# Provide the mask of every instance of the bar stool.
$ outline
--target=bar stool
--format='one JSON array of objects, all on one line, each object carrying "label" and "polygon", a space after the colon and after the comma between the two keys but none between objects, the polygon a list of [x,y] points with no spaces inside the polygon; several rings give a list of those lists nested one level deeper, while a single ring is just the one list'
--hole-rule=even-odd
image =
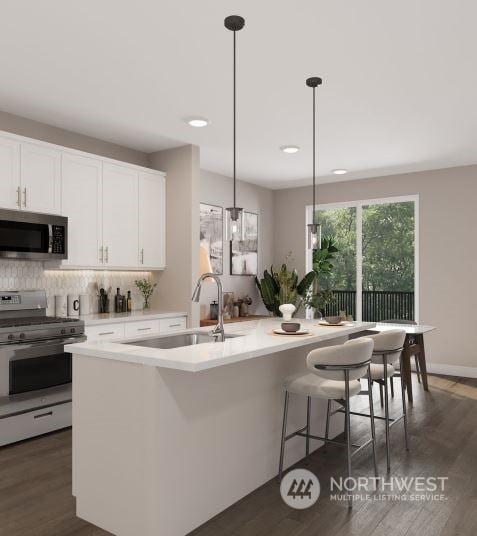
[{"label": "bar stool", "polygon": [[[386,446],[387,470],[390,471],[390,428],[397,422],[403,419],[406,450],[409,450],[409,443],[407,421],[407,417],[404,382],[402,380],[402,352],[406,334],[405,330],[397,329],[387,331],[366,337],[374,340],[374,349],[372,355],[372,363],[370,367],[371,380],[377,382],[384,391],[384,403],[385,417],[376,416],[374,417],[385,421]],[[388,379],[395,375],[395,366],[399,367],[401,379],[402,414],[392,419],[389,414],[389,402]]]},{"label": "bar stool", "polygon": [[[311,351],[307,357],[307,367],[311,372],[298,374],[288,377],[284,382],[285,396],[281,443],[279,463],[279,480],[282,478],[285,442],[293,437],[298,436],[306,438],[306,456],[309,456],[309,440],[314,439],[346,447],[347,453],[347,465],[348,477],[351,477],[351,458],[368,445],[372,444],[374,470],[377,477],[374,417],[372,390],[368,389],[371,432],[371,439],[360,445],[351,444],[350,425],[350,397],[360,394],[361,386],[359,379],[367,375],[369,383],[371,385],[370,366],[374,343],[371,339],[361,338],[340,345],[321,348]],[[290,393],[307,396],[307,413],[306,426],[290,434],[286,434],[289,397]],[[328,412],[325,437],[315,436],[310,433],[311,398],[319,398],[328,400]],[[344,408],[345,418],[346,444],[329,439],[329,426],[330,403],[333,399]],[[348,506],[352,507],[351,497],[348,501]]]}]

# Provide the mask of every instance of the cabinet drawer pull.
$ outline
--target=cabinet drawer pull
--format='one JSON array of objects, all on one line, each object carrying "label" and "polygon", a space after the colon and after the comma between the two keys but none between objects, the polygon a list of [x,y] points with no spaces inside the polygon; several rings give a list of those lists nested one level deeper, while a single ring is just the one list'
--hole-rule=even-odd
[{"label": "cabinet drawer pull", "polygon": [[53,415],[53,411],[49,411],[41,414],[38,414],[34,415],[34,419],[42,418],[44,417],[51,416]]},{"label": "cabinet drawer pull", "polygon": [[179,323],[175,324],[170,324],[169,327],[179,327],[182,325]]},{"label": "cabinet drawer pull", "polygon": [[150,327],[144,327],[146,328],[137,328],[137,331],[145,331],[153,329]]},{"label": "cabinet drawer pull", "polygon": [[102,332],[97,335],[101,336],[109,335],[113,335],[116,333],[113,331],[109,331],[111,332]]}]

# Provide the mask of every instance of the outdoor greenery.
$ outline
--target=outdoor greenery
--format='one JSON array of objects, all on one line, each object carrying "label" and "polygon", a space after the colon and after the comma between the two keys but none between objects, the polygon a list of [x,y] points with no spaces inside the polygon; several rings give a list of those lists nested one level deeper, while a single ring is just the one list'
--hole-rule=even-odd
[{"label": "outdoor greenery", "polygon": [[[412,292],[414,288],[414,205],[411,201],[364,206],[362,211],[363,229],[362,247],[363,251],[363,290],[392,291]],[[339,290],[354,290],[356,286],[356,207],[320,210],[316,220],[322,222],[323,235],[333,235],[339,252],[334,263],[333,271],[325,272],[318,273],[318,281],[321,288]]]}]

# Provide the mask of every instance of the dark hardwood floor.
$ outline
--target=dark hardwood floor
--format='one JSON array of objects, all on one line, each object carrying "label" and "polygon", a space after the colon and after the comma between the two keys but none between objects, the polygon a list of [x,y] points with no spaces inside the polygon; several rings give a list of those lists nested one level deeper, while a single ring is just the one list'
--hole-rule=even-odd
[{"label": "dark hardwood floor", "polygon": [[[386,536],[475,536],[477,532],[477,380],[447,377],[429,376],[430,392],[424,392],[414,376],[415,402],[410,411],[411,452],[404,451],[401,423],[392,430],[392,474],[396,476],[441,476],[449,478],[445,491],[447,502],[383,501],[357,501],[350,512],[344,503],[330,501],[328,479],[345,473],[345,460],[343,450],[334,446],[319,450],[298,465],[310,469],[319,477],[322,489],[318,503],[306,510],[294,510],[284,504],[280,497],[277,480],[269,482],[193,532],[190,536]],[[71,492],[71,431],[67,430],[0,449],[0,536],[103,536],[107,533],[75,517],[75,507]],[[355,457],[353,469],[356,476],[372,475],[369,450]],[[380,474],[385,472],[384,434],[383,424],[377,423],[379,443],[378,451]],[[364,419],[353,418],[353,440],[368,433],[369,425]],[[397,408],[400,402],[398,397],[392,403]],[[375,404],[379,410],[378,396]]]}]

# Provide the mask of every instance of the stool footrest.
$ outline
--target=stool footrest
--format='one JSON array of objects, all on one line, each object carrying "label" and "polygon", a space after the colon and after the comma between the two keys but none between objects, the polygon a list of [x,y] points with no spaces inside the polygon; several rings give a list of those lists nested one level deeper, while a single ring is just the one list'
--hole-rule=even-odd
[{"label": "stool footrest", "polygon": [[[308,438],[321,441],[325,443],[329,443],[334,444],[338,446],[347,447],[347,444],[341,442],[310,434],[307,434],[301,431],[292,434],[301,437],[308,437]],[[371,439],[364,444],[363,445],[353,444],[351,446],[359,450],[364,446],[367,446],[370,442],[374,441]]]},{"label": "stool footrest", "polygon": [[[401,414],[400,416],[393,418],[389,417],[390,427],[397,422],[403,419],[405,414]],[[370,415],[365,413],[350,411],[351,416],[352,415],[359,416],[370,418]],[[374,419],[377,419],[386,421],[386,417],[385,417],[374,415]],[[345,411],[340,408],[341,409],[337,409],[334,413],[345,413]]]}]

